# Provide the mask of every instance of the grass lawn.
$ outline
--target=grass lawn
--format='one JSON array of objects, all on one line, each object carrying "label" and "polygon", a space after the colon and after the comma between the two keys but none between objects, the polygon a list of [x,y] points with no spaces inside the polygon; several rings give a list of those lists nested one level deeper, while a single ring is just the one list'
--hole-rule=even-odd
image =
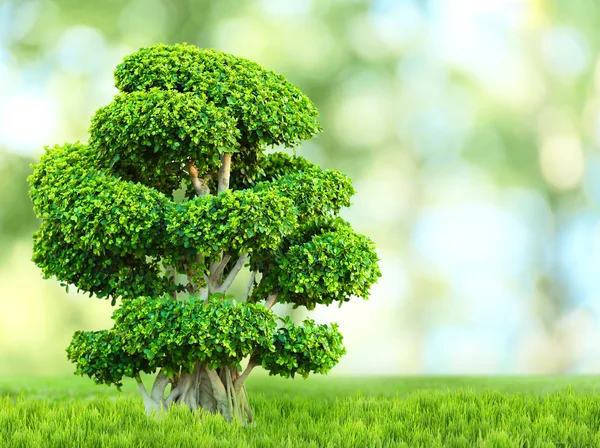
[{"label": "grass lawn", "polygon": [[290,380],[260,376],[250,377],[247,385],[257,424],[247,428],[227,424],[219,417],[203,414],[195,416],[179,407],[159,420],[146,417],[134,382],[127,382],[121,394],[114,387],[96,386],[90,380],[73,376],[59,379],[0,379],[0,447],[189,447],[399,447],[600,447],[600,397],[596,390],[597,378],[588,376],[472,377],[360,377],[352,378],[324,377]]}]

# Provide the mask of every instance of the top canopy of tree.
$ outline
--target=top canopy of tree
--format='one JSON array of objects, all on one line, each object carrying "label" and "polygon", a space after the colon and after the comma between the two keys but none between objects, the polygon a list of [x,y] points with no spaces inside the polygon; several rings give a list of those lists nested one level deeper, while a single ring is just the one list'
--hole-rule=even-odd
[{"label": "top canopy of tree", "polygon": [[90,130],[90,145],[95,148],[103,162],[124,178],[152,185],[164,192],[169,192],[178,187],[184,177],[177,165],[190,160],[202,160],[199,175],[202,179],[218,170],[220,157],[224,152],[241,154],[237,161],[238,171],[251,178],[259,167],[257,160],[260,152],[270,145],[293,146],[316,135],[321,130],[317,120],[318,113],[311,101],[281,75],[264,69],[254,62],[228,54],[188,45],[169,45],[157,44],[140,50],[124,58],[115,71],[116,86],[123,93],[115,97],[112,103],[100,109],[93,118]]}]

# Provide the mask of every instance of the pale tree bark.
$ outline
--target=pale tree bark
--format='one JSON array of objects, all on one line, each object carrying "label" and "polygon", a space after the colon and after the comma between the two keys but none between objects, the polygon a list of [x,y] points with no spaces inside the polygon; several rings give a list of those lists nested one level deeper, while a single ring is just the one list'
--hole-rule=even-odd
[{"label": "pale tree bark", "polygon": [[170,384],[171,380],[165,375],[160,371],[159,371],[153,385],[151,392],[151,398],[155,401],[164,405],[165,401],[165,397],[164,396],[166,388]]},{"label": "pale tree bark", "polygon": [[220,261],[213,263],[210,268],[210,277],[214,283],[220,283],[222,274],[230,259],[231,259],[231,255],[225,253],[220,259]]},{"label": "pale tree bark", "polygon": [[234,385],[236,390],[240,390],[249,375],[255,366],[257,365],[251,357],[246,368],[242,374],[236,379]]},{"label": "pale tree bark", "polygon": [[209,294],[209,290],[208,286],[203,286],[198,289],[198,298],[205,301],[208,300]]},{"label": "pale tree bark", "polygon": [[212,177],[210,175],[200,180],[198,176],[199,173],[194,161],[190,161],[188,164],[188,169],[189,177],[197,196],[203,197],[210,194],[210,190],[207,184]]},{"label": "pale tree bark", "polygon": [[230,173],[231,167],[231,153],[224,153],[221,159],[221,164],[219,172],[218,183],[218,187],[217,194],[221,194],[229,188]]},{"label": "pale tree bark", "polygon": [[248,257],[248,254],[242,254],[238,259],[226,278],[221,285],[217,288],[216,292],[222,293],[224,294],[231,285],[239,272],[243,267]]},{"label": "pale tree bark", "polygon": [[[244,383],[252,370],[256,365],[251,358],[244,372],[240,376],[234,366],[223,366],[216,369],[209,369],[200,363],[196,364],[193,373],[182,373],[176,378],[176,382],[159,372],[153,386],[152,395],[149,395],[138,375],[138,386],[143,397],[146,411],[149,415],[158,412],[167,411],[170,406],[181,405],[193,411],[201,409],[222,415],[227,421],[247,425],[253,423],[253,415]],[[170,383],[172,388],[166,399],[164,398],[165,388]]]},{"label": "pale tree bark", "polygon": [[277,300],[277,294],[270,294],[267,298],[265,305],[267,309],[271,309],[275,304]]},{"label": "pale tree bark", "polygon": [[159,412],[165,410],[163,401],[156,400],[148,393],[143,383],[139,374],[135,378],[139,389],[142,395],[146,415],[150,415],[156,412]]},{"label": "pale tree bark", "polygon": [[252,271],[251,276],[244,294],[241,301],[243,302],[247,301],[247,300],[250,295],[257,273],[256,269],[255,271]]},{"label": "pale tree bark", "polygon": [[[221,157],[221,162],[217,182],[217,195],[218,195],[224,192],[229,188],[231,164],[231,153],[224,153]],[[220,274],[229,260],[222,252],[217,259],[219,260],[211,265],[210,272],[211,273],[210,277],[212,285],[209,285],[209,291],[214,293],[213,289],[217,288],[216,284],[221,281]],[[214,266],[215,271],[213,274],[213,267]],[[215,272],[219,269],[220,273]]]}]

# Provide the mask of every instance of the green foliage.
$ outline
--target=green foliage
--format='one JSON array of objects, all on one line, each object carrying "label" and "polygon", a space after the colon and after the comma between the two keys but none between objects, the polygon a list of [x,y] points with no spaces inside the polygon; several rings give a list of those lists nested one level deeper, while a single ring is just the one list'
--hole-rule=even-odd
[{"label": "green foliage", "polygon": [[122,385],[123,376],[134,377],[141,372],[150,373],[154,370],[148,360],[136,353],[128,353],[124,348],[125,341],[122,335],[113,330],[103,330],[99,331],[76,331],[67,350],[68,359],[76,364],[76,374],[89,376],[98,384],[115,384],[119,389]]},{"label": "green foliage", "polygon": [[239,133],[236,128],[236,120],[227,110],[206,102],[202,95],[166,90],[152,89],[148,91],[140,91],[117,95],[109,105],[99,109],[93,118],[90,130],[90,145],[97,153],[100,161],[111,168],[114,173],[128,179],[150,185],[158,190],[169,194],[179,187],[185,175],[181,166],[189,160],[201,161],[198,166],[200,178],[219,170],[220,153],[237,151]]},{"label": "green foliage", "polygon": [[334,170],[323,170],[317,167],[312,167],[302,171],[293,172],[280,177],[276,181],[259,183],[253,187],[253,191],[262,191],[268,189],[275,189],[282,196],[290,198],[296,207],[296,213],[302,218],[339,212],[342,207],[350,206],[350,198],[355,192],[349,178],[341,172]]},{"label": "green foliage", "polygon": [[165,245],[165,238],[162,221],[172,203],[166,196],[152,188],[130,182],[124,182],[94,167],[90,148],[81,144],[67,145],[47,149],[39,164],[35,166],[33,174],[30,179],[31,187],[30,193],[34,206],[34,210],[40,218],[60,224],[66,243],[88,249],[100,257],[109,251],[123,256],[130,253],[148,255],[148,256],[172,250]]},{"label": "green foliage", "polygon": [[[257,152],[255,158],[242,164],[234,164],[231,173],[231,186],[235,189],[246,189],[251,188],[259,182],[269,182],[274,181],[285,175],[308,170],[312,168],[319,168],[317,165],[300,156],[291,156],[282,152],[277,152],[266,155]],[[251,164],[252,168],[248,169]]]},{"label": "green foliage", "polygon": [[320,131],[317,119],[318,111],[305,95],[282,76],[266,70],[254,62],[225,53],[188,45],[171,45],[157,44],[140,50],[124,58],[115,71],[115,86],[123,92],[146,91],[153,88],[183,92],[190,92],[204,96],[218,107],[228,110],[237,120],[240,133],[240,146],[245,149],[258,148],[268,145],[279,145],[294,146],[302,140],[308,140]]},{"label": "green foliage", "polygon": [[261,180],[266,181],[274,181],[285,175],[306,171],[320,167],[301,156],[291,156],[282,152],[267,154],[261,162],[261,166],[264,174]]},{"label": "green foliage", "polygon": [[264,369],[268,370],[270,375],[277,375],[294,378],[296,372],[305,378],[312,372],[315,373],[326,374],[337,364],[346,351],[342,343],[343,338],[335,323],[330,326],[326,325],[316,325],[313,319],[305,319],[302,325],[295,325],[287,316],[283,321],[284,325],[275,333],[273,350],[259,350],[256,356]]},{"label": "green foliage", "polygon": [[41,267],[46,279],[52,276],[100,298],[135,297],[142,295],[160,295],[178,288],[162,275],[158,261],[146,257],[175,252],[175,248],[166,246],[163,219],[171,203],[163,194],[142,185],[122,181],[93,166],[93,154],[89,147],[78,143],[48,148],[29,179],[31,185],[30,194],[36,215],[44,220],[40,228],[34,235],[34,251],[33,260]]},{"label": "green foliage", "polygon": [[[180,166],[189,159],[197,160],[201,178],[212,175],[211,185],[214,191],[219,152],[234,152],[238,155],[234,164],[232,188],[237,188],[245,179],[252,180],[260,170],[261,151],[268,145],[283,145],[291,147],[316,135],[321,129],[317,121],[318,112],[308,98],[282,76],[264,69],[254,62],[228,54],[183,44],[171,46],[160,44],[144,48],[126,57],[115,69],[115,84],[123,92],[111,104],[98,112],[91,127],[92,143],[99,148],[104,161],[124,178],[152,184],[166,193],[178,187],[182,180],[188,184],[188,195],[192,192]],[[196,121],[198,115],[204,119]]]},{"label": "green foliage", "polygon": [[334,219],[323,217],[308,222],[287,238],[276,252],[261,252],[251,259],[251,268],[263,271],[263,277],[253,294],[255,300],[260,300],[272,291],[278,292],[278,302],[304,306],[313,310],[316,304],[330,304],[336,300],[341,304],[349,300],[351,296],[368,297],[370,288],[381,275],[373,242],[363,235],[355,233],[347,222],[338,217]]},{"label": "green foliage", "polygon": [[344,207],[349,207],[351,203],[350,199],[356,193],[349,177],[337,170],[324,170],[302,157],[290,156],[284,153],[273,153],[259,159],[260,168],[252,179],[241,176],[236,178],[236,188],[244,189],[254,192],[274,191],[279,195],[292,201],[299,222],[319,216],[336,214]]},{"label": "green foliage", "polygon": [[218,296],[213,296],[207,302],[192,297],[187,301],[176,301],[167,297],[156,299],[141,297],[125,301],[112,315],[116,326],[106,334],[99,332],[76,332],[68,351],[70,360],[78,365],[76,373],[93,377],[96,382],[120,384],[122,376],[135,377],[140,371],[149,372],[162,368],[165,374],[173,376],[181,370],[191,372],[198,361],[210,367],[237,365],[256,350],[268,351],[272,349],[273,339],[276,323],[274,314],[263,306],[248,303],[232,304]]},{"label": "green foliage", "polygon": [[213,368],[222,365],[237,365],[257,348],[266,349],[272,345],[271,337],[276,325],[274,314],[263,306],[245,303],[231,303],[216,295],[203,302],[194,297],[185,302],[173,301],[168,298],[154,299],[141,298],[126,302],[114,314],[115,328],[127,338],[126,351],[142,353],[158,367],[165,367],[167,371],[173,372],[178,371],[180,367],[190,372],[197,360]]},{"label": "green foliage", "polygon": [[121,256],[107,251],[101,256],[94,254],[91,250],[66,243],[67,238],[59,225],[51,221],[44,221],[39,229],[34,235],[34,246],[33,261],[41,268],[45,278],[56,277],[67,290],[70,283],[79,289],[99,298],[111,298],[113,306],[118,296],[124,299],[147,295],[158,296],[175,288],[170,279],[162,274],[159,264],[155,261],[133,256]]},{"label": "green foliage", "polygon": [[210,195],[185,202],[173,209],[173,213],[166,218],[167,230],[173,244],[183,248],[194,248],[205,256],[214,257],[224,251],[239,253],[262,249],[273,249],[279,246],[283,236],[291,232],[296,226],[296,216],[292,201],[274,191],[265,190],[260,192],[244,191],[227,191],[217,196]]}]

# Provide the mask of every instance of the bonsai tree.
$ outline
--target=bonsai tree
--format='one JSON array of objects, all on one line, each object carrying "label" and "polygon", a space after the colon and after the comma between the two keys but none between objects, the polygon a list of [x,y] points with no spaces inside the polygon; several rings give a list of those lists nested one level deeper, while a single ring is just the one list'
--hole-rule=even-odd
[{"label": "bonsai tree", "polygon": [[[337,325],[317,325],[311,318],[296,326],[288,316],[279,320],[272,310],[274,303],[287,303],[312,309],[318,304],[344,303],[354,296],[368,297],[369,289],[380,275],[373,243],[337,215],[342,207],[348,207],[354,191],[349,178],[336,170],[324,170],[305,159],[280,152],[263,153],[270,145],[293,147],[320,132],[316,110],[310,100],[284,78],[248,60],[188,45],[158,45],[128,55],[115,70],[116,86],[121,93],[92,117],[89,142],[48,147],[29,179],[31,197],[42,227],[35,233],[33,259],[47,279],[54,276],[67,288],[71,285],[94,296],[121,303],[113,314],[114,328],[104,331],[77,331],[66,351],[78,374],[90,376],[96,383],[121,385],[124,376],[136,379],[148,413],[179,403],[193,410],[201,408],[247,425],[253,418],[244,384],[255,365],[282,377],[328,372],[345,352]],[[252,273],[244,293],[233,297],[228,292],[235,277],[247,265]],[[150,391],[143,384],[140,374],[157,374]]]}]

